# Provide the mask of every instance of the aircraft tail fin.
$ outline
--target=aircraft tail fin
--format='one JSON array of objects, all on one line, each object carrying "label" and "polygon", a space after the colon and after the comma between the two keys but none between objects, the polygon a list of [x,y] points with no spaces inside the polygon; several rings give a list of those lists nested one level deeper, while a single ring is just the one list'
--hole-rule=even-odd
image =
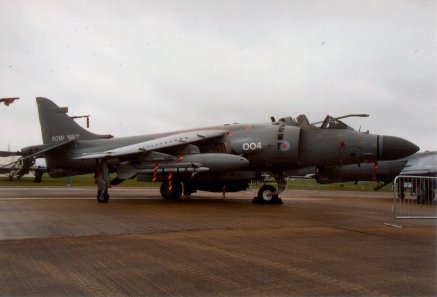
[{"label": "aircraft tail fin", "polygon": [[105,138],[111,138],[111,135],[99,135],[90,132],[79,125],[67,115],[68,108],[61,108],[50,100],[42,97],[37,97],[36,99],[38,107],[39,116],[43,141],[44,144],[50,144],[74,140],[78,139],[85,140]]}]

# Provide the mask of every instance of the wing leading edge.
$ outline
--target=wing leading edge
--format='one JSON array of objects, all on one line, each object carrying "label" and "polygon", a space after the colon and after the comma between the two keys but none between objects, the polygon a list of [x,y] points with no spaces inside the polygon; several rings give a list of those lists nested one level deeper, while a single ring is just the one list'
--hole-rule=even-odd
[{"label": "wing leading edge", "polygon": [[123,156],[133,154],[144,153],[161,149],[183,145],[217,137],[223,136],[228,132],[224,130],[197,130],[199,131],[194,131],[179,133],[146,141],[105,151],[100,152],[86,153],[79,157],[74,158],[76,159],[96,159]]}]

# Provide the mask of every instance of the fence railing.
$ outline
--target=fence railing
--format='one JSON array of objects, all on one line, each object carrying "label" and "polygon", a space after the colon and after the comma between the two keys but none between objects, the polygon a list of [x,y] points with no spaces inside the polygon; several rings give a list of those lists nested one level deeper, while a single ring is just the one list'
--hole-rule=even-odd
[{"label": "fence railing", "polygon": [[401,227],[397,224],[399,220],[407,219],[412,220],[420,220],[437,219],[437,209],[435,197],[437,186],[437,177],[415,176],[399,176],[395,178],[393,185],[394,198],[393,199],[391,222],[386,224],[387,225]]}]

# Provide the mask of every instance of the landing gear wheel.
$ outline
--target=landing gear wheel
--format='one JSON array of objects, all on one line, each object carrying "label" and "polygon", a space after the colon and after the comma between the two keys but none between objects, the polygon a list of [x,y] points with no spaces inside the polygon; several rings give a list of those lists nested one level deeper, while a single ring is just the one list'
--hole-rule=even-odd
[{"label": "landing gear wheel", "polygon": [[264,202],[264,203],[268,203],[272,201],[273,200],[278,198],[278,197],[277,193],[275,196],[274,192],[276,192],[276,188],[273,186],[269,185],[265,185],[261,187],[258,192],[258,198]]},{"label": "landing gear wheel", "polygon": [[278,197],[277,191],[275,187],[271,185],[264,185],[259,189],[257,197],[254,198],[252,202],[254,203],[261,204],[282,204],[282,200]]},{"label": "landing gear wheel", "polygon": [[425,204],[424,199],[424,195],[422,194],[417,194],[416,197],[416,204]]},{"label": "landing gear wheel", "polygon": [[416,203],[419,204],[433,204],[435,196],[435,194],[432,188],[431,188],[427,185],[420,185],[422,186],[418,186],[416,190]]},{"label": "landing gear wheel", "polygon": [[428,204],[432,204],[434,203],[435,195],[434,191],[432,189],[428,188],[427,187],[425,194],[426,195],[425,199]]},{"label": "landing gear wheel", "polygon": [[102,189],[103,190],[98,190],[97,199],[97,201],[101,203],[105,203],[108,202],[109,198],[109,195],[108,190]]},{"label": "landing gear wheel", "polygon": [[423,200],[424,204],[433,204],[435,197],[435,195],[434,190],[427,186],[424,189],[424,195]]},{"label": "landing gear wheel", "polygon": [[400,192],[398,195],[399,199],[404,200],[405,198],[405,193],[404,192]]},{"label": "landing gear wheel", "polygon": [[162,198],[163,198],[167,200],[175,200],[179,199],[182,194],[182,185],[178,182],[172,182],[172,191],[169,191],[168,188],[168,182],[166,181],[162,183],[160,187],[160,191]]}]

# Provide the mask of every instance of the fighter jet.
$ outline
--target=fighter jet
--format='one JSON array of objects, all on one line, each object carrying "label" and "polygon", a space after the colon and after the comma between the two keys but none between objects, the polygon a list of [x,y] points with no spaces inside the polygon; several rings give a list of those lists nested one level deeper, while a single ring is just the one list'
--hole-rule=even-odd
[{"label": "fighter jet", "polygon": [[[160,193],[164,199],[177,199],[183,194],[190,195],[198,190],[216,192],[234,192],[246,190],[250,181],[258,179],[264,174],[269,174],[275,178],[277,186],[264,184],[259,190],[254,202],[267,203],[276,203],[286,184],[286,170],[310,166],[332,166],[401,158],[415,153],[419,148],[411,142],[397,137],[376,135],[355,131],[337,118],[327,116],[320,127],[309,123],[305,116],[301,116],[296,119],[290,117],[265,123],[247,124],[233,124],[155,134],[116,138],[110,135],[98,135],[84,129],[71,119],[66,113],[68,109],[59,107],[49,99],[38,97],[37,102],[44,145],[38,147],[39,152],[27,157],[44,154],[50,177],[59,177],[94,173],[97,185],[97,201],[106,203],[109,199],[109,188],[126,180],[135,178],[140,181],[150,181],[161,182]],[[110,174],[116,174],[111,181]]]},{"label": "fighter jet", "polygon": [[399,175],[422,176],[432,176],[437,177],[437,151],[427,151],[422,153],[418,153],[407,158],[407,162]]},{"label": "fighter jet", "polygon": [[[368,163],[320,168],[307,168],[306,172],[302,171],[300,172],[312,175],[319,184],[337,183],[351,181],[377,181],[377,186],[373,189],[378,190],[387,185],[392,183],[397,176],[420,176],[437,177],[437,151],[427,152],[417,153],[408,157],[397,160],[383,161],[373,163]],[[434,199],[434,191],[437,186],[433,181],[422,185],[422,192],[427,194],[423,199],[418,199],[418,203],[424,202]],[[400,191],[403,193],[403,189]]]},{"label": "fighter jet", "polygon": [[15,152],[5,151],[0,151],[0,174],[5,174],[10,181],[15,179],[19,179],[25,175],[31,173],[34,175],[34,182],[37,183],[41,182],[42,176],[46,168],[42,166],[36,165],[36,158],[26,158],[26,156],[30,155],[36,151],[34,150],[29,151],[29,148],[25,148],[20,151]]}]

